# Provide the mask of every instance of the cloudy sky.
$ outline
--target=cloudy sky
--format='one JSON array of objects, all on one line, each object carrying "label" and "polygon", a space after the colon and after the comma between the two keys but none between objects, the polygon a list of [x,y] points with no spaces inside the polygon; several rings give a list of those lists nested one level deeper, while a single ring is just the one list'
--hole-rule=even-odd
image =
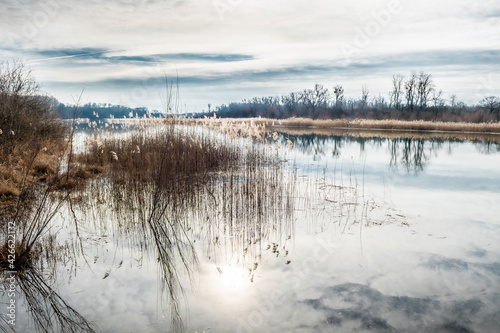
[{"label": "cloudy sky", "polygon": [[279,95],[312,87],[317,82],[331,89],[334,85],[341,84],[349,97],[358,97],[366,84],[372,96],[387,96],[393,74],[410,74],[412,70],[430,72],[438,89],[442,89],[445,97],[455,94],[466,103],[475,103],[486,95],[500,95],[500,3],[496,0],[422,0],[417,2],[406,0],[211,0],[204,1],[184,0],[88,0],[0,0],[0,60],[23,60],[32,68],[44,91],[69,104],[83,91],[83,102],[100,102],[162,109],[165,82],[178,79],[180,95],[184,111],[199,111],[207,108],[207,104],[218,105],[256,96]]}]

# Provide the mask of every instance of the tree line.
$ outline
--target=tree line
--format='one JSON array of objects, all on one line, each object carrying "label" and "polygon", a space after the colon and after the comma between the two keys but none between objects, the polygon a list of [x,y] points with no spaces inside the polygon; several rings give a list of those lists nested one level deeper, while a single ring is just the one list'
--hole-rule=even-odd
[{"label": "tree line", "polygon": [[86,118],[94,121],[96,120],[108,118],[128,118],[139,117],[141,118],[147,115],[154,117],[160,116],[159,112],[155,110],[151,111],[144,107],[132,108],[120,105],[114,105],[107,103],[87,103],[79,106],[61,103],[56,99],[50,96],[49,100],[53,107],[56,114],[63,119],[72,119],[75,115],[75,109],[77,118]]},{"label": "tree line", "polygon": [[485,122],[499,120],[500,114],[500,98],[493,96],[487,96],[478,105],[470,106],[457,100],[457,95],[452,95],[447,101],[443,96],[443,91],[436,88],[431,75],[423,72],[412,72],[409,76],[399,75],[393,75],[391,89],[387,97],[381,95],[372,96],[367,86],[362,86],[360,98],[346,98],[343,85],[335,85],[331,90],[320,84],[316,84],[313,89],[307,89],[282,96],[257,97],[237,103],[223,104],[212,111],[210,104],[208,113],[215,111],[218,117],[236,117],[240,118],[259,117],[282,119],[293,117],[303,117],[315,119],[356,118],[415,120],[448,121]]}]

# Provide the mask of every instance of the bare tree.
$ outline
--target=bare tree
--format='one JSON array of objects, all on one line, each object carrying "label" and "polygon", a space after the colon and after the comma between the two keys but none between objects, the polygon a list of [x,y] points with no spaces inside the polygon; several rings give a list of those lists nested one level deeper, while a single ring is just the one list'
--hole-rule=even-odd
[{"label": "bare tree", "polygon": [[489,97],[485,97],[481,102],[482,105],[488,109],[490,113],[493,113],[499,109],[500,109],[500,98],[499,98],[495,96],[487,96]]},{"label": "bare tree", "polygon": [[416,94],[417,92],[416,99],[417,103],[420,109],[424,109],[427,107],[427,103],[429,99],[430,94],[434,91],[434,85],[431,78],[431,75],[421,71],[416,82]]},{"label": "bare tree", "polygon": [[453,109],[456,107],[457,103],[457,96],[458,95],[454,94],[450,96],[450,104]]},{"label": "bare tree", "polygon": [[324,87],[324,86],[320,84],[316,84],[314,89],[307,89],[303,91],[302,95],[304,104],[306,105],[307,109],[314,113],[319,109],[326,108],[328,100],[328,89]]},{"label": "bare tree", "polygon": [[361,104],[362,108],[366,107],[368,102],[369,95],[369,91],[366,85],[363,85],[362,88],[361,100]]},{"label": "bare tree", "polygon": [[378,96],[373,98],[373,104],[375,108],[379,109],[383,109],[387,107],[387,105],[384,97],[380,94]]},{"label": "bare tree", "polygon": [[288,115],[292,115],[296,113],[298,111],[299,107],[302,102],[302,93],[297,93],[293,92],[288,95],[282,97],[281,99],[281,103],[284,107]]},{"label": "bare tree", "polygon": [[329,94],[328,89],[323,86],[324,85],[316,84],[314,90],[314,97],[317,107],[323,109],[327,107]]},{"label": "bare tree", "polygon": [[340,85],[338,85],[334,87],[335,102],[335,106],[338,108],[342,108],[342,106],[344,99],[344,90],[342,86]]},{"label": "bare tree", "polygon": [[405,89],[406,104],[407,108],[409,111],[413,111],[417,98],[417,86],[418,78],[415,72],[412,72],[411,76],[406,80],[404,85]]},{"label": "bare tree", "polygon": [[434,89],[432,97],[433,105],[435,108],[439,106],[443,106],[444,102],[444,101],[441,96],[442,96],[442,90],[437,91],[437,93]]},{"label": "bare tree", "polygon": [[405,77],[402,75],[394,75],[392,79],[393,86],[393,90],[391,92],[391,102],[392,106],[396,108],[397,110],[401,110],[402,108],[403,89]]}]

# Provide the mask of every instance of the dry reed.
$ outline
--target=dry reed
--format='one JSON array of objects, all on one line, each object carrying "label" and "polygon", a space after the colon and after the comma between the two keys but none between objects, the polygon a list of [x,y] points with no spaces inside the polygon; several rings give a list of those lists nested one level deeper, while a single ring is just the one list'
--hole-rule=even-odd
[{"label": "dry reed", "polygon": [[[416,121],[388,120],[356,119],[345,119],[315,120],[307,118],[292,118],[280,120],[261,118],[223,118],[219,120],[219,124],[225,122],[239,125],[243,123],[249,124],[252,123],[258,126],[264,126],[271,129],[276,128],[314,128],[318,129],[323,128],[359,130],[357,129],[374,130],[403,131],[432,131],[455,132],[482,133],[500,133],[500,123],[496,122],[490,123],[440,122],[414,120]],[[204,126],[215,126],[218,124],[209,118],[200,119],[187,118],[179,120],[184,124],[190,124]]]}]

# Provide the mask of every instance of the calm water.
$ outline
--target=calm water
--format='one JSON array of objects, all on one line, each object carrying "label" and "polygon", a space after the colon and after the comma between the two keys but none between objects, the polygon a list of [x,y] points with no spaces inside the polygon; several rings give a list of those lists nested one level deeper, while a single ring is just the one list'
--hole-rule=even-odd
[{"label": "calm water", "polygon": [[[431,140],[390,139],[283,134],[282,163],[287,165],[286,184],[294,182],[292,214],[275,213],[270,221],[259,221],[259,227],[236,230],[202,221],[199,212],[192,211],[192,225],[186,226],[186,236],[194,245],[199,263],[188,263],[193,270],[189,275],[181,269],[169,278],[183,286],[184,290],[173,302],[162,287],[161,272],[154,247],[147,246],[149,240],[106,224],[107,215],[93,216],[98,223],[89,223],[79,231],[84,240],[78,247],[70,242],[57,249],[60,257],[55,265],[39,272],[41,280],[64,301],[62,308],[69,306],[104,332],[163,332],[171,330],[171,306],[179,306],[185,332],[454,332],[498,332],[500,324],[500,146],[496,144]],[[76,232],[64,211],[51,229],[61,239],[72,240]],[[26,302],[19,296],[19,302],[25,305],[18,309],[16,331],[27,332],[33,329],[32,312],[26,313]],[[292,150],[285,149],[287,137],[295,144]],[[210,212],[204,212],[203,219],[211,219]]]}]

